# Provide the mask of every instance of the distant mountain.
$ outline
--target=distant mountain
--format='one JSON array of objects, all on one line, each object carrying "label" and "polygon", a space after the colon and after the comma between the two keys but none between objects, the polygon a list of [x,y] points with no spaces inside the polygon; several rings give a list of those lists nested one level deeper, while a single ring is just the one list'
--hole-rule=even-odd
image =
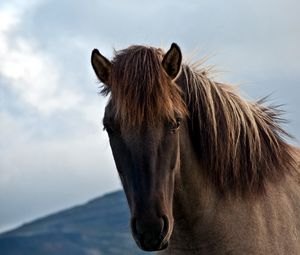
[{"label": "distant mountain", "polygon": [[117,191],[93,200],[83,205],[74,207],[31,222],[11,231],[0,234],[0,255],[65,255],[69,254],[74,255],[127,255],[149,254],[141,251],[136,246],[131,236],[129,225],[129,212],[126,200],[122,191]]}]

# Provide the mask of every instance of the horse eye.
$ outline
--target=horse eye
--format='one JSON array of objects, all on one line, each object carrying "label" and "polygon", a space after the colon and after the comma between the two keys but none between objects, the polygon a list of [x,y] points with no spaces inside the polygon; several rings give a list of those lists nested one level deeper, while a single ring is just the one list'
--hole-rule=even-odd
[{"label": "horse eye", "polygon": [[179,128],[181,123],[181,119],[180,118],[176,118],[176,122],[174,124],[173,122],[172,128],[172,132],[176,132]]}]

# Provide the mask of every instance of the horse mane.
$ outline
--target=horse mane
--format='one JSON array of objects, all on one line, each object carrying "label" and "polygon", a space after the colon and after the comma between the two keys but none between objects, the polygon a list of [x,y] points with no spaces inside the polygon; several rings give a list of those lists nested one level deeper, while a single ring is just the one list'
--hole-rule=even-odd
[{"label": "horse mane", "polygon": [[115,116],[122,126],[138,128],[144,123],[152,125],[161,120],[174,120],[178,116],[187,117],[192,141],[198,153],[207,176],[221,194],[237,194],[258,193],[265,192],[268,181],[279,181],[296,168],[296,161],[292,147],[284,139],[290,135],[281,126],[281,111],[274,107],[265,106],[265,99],[257,102],[250,102],[240,97],[231,85],[219,83],[210,79],[206,71],[198,66],[182,64],[181,73],[174,82],[168,77],[161,64],[164,53],[161,49],[135,45],[123,50],[117,51],[112,61],[112,68],[107,86],[103,85],[101,93],[105,95],[110,94],[110,101],[115,111]]},{"label": "horse mane", "polygon": [[196,147],[207,175],[217,188],[222,194],[231,193],[237,194],[258,193],[265,192],[267,181],[278,181],[285,177],[286,173],[291,173],[296,167],[296,161],[293,149],[284,139],[290,135],[279,125],[284,121],[281,117],[282,111],[276,107],[271,107],[265,106],[265,98],[256,102],[250,102],[240,97],[232,85],[215,82],[208,77],[208,71],[196,65],[191,67],[187,65],[183,65],[181,75],[178,79],[177,83],[185,93],[185,100],[188,107],[190,118],[190,128],[195,147]]},{"label": "horse mane", "polygon": [[188,113],[179,87],[171,80],[163,69],[161,62],[162,62],[163,53],[161,49],[135,45],[126,49],[116,52],[112,62],[112,68],[108,86],[104,85],[101,93],[105,95],[111,92],[111,99],[115,112],[115,116],[123,128],[128,128],[133,127],[137,128],[141,127],[142,123],[146,123],[149,125],[155,125],[159,120],[164,119],[171,121],[175,121],[177,116],[184,116]]}]

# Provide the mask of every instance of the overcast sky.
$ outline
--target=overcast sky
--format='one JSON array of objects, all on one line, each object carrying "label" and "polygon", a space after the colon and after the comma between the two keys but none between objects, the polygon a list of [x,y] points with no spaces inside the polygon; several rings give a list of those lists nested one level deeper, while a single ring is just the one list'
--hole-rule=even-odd
[{"label": "overcast sky", "polygon": [[255,99],[272,93],[271,102],[277,104],[284,104],[283,108],[287,111],[286,117],[290,122],[286,128],[300,141],[300,49],[300,20],[299,16],[300,4],[299,0],[230,0],[226,1],[208,0],[191,0],[187,1],[171,0],[134,1],[116,0],[105,1],[97,0],[82,1],[66,0],[1,0],[0,5],[0,231],[66,207],[83,202],[101,194],[121,187],[115,169],[106,135],[102,130],[101,122],[106,99],[97,95],[98,85],[90,64],[90,52],[95,47],[110,59],[114,48],[120,49],[132,44],[146,44],[167,49],[173,41],[179,44],[186,57],[197,51],[196,58],[212,54],[208,64],[215,64],[220,71],[219,80],[241,85],[241,90],[250,98]]}]

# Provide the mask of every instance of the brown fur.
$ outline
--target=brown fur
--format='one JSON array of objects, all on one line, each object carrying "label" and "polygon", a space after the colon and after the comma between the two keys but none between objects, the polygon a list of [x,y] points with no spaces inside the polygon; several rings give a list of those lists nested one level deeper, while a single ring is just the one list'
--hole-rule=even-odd
[{"label": "brown fur", "polygon": [[190,115],[192,119],[191,123],[192,135],[199,153],[208,175],[221,193],[231,192],[244,194],[251,193],[263,192],[268,181],[277,181],[282,179],[286,173],[291,173],[295,168],[295,161],[292,149],[288,143],[284,140],[284,136],[290,136],[280,127],[281,115],[281,111],[274,107],[268,107],[264,105],[264,99],[257,102],[249,102],[239,96],[232,86],[215,82],[209,79],[205,70],[197,68],[192,69],[185,65],[181,76],[177,82],[183,89],[185,93]]},{"label": "brown fur", "polygon": [[[147,251],[160,251],[159,254],[185,255],[189,254],[222,255],[258,254],[263,255],[300,254],[300,178],[299,174],[300,160],[300,150],[289,145],[284,139],[289,136],[281,127],[281,112],[275,107],[266,107],[264,99],[257,102],[251,102],[240,97],[233,86],[216,82],[209,78],[209,72],[198,65],[181,64],[182,55],[179,46],[173,43],[166,55],[159,49],[141,46],[133,46],[118,52],[111,63],[96,48],[92,53],[92,64],[99,79],[105,83],[102,92],[111,96],[105,111],[103,122],[108,134],[114,158],[127,199],[131,215],[131,227],[133,236],[138,246]],[[179,117],[183,118],[173,126],[174,119]]]},{"label": "brown fur", "polygon": [[117,52],[112,62],[112,69],[108,85],[104,85],[101,94],[107,94],[111,91],[111,99],[115,108],[116,119],[121,122],[121,126],[139,128],[143,122],[152,125],[164,119],[173,120],[178,116],[183,117],[189,115],[191,120],[190,125],[195,146],[203,163],[208,177],[222,194],[228,193],[245,195],[264,192],[266,183],[270,181],[277,181],[285,177],[285,173],[291,173],[295,167],[295,160],[290,146],[283,138],[288,135],[280,126],[280,111],[275,108],[264,106],[264,100],[252,103],[241,98],[231,85],[218,83],[208,78],[209,72],[196,65],[192,66],[183,65],[181,74],[175,84],[167,75],[163,69],[161,62],[163,54],[162,50],[143,46],[132,46],[124,50]]},{"label": "brown fur", "polygon": [[143,122],[152,125],[163,119],[171,120],[175,121],[177,116],[184,117],[187,113],[186,107],[182,97],[181,89],[173,83],[164,70],[161,63],[162,59],[162,51],[151,47],[136,46],[132,46],[124,50],[117,52],[112,62],[112,68],[109,82],[109,86],[105,85],[101,93],[106,94],[111,91],[111,99],[115,108],[116,114],[116,119],[121,122],[122,127],[139,127]]}]

